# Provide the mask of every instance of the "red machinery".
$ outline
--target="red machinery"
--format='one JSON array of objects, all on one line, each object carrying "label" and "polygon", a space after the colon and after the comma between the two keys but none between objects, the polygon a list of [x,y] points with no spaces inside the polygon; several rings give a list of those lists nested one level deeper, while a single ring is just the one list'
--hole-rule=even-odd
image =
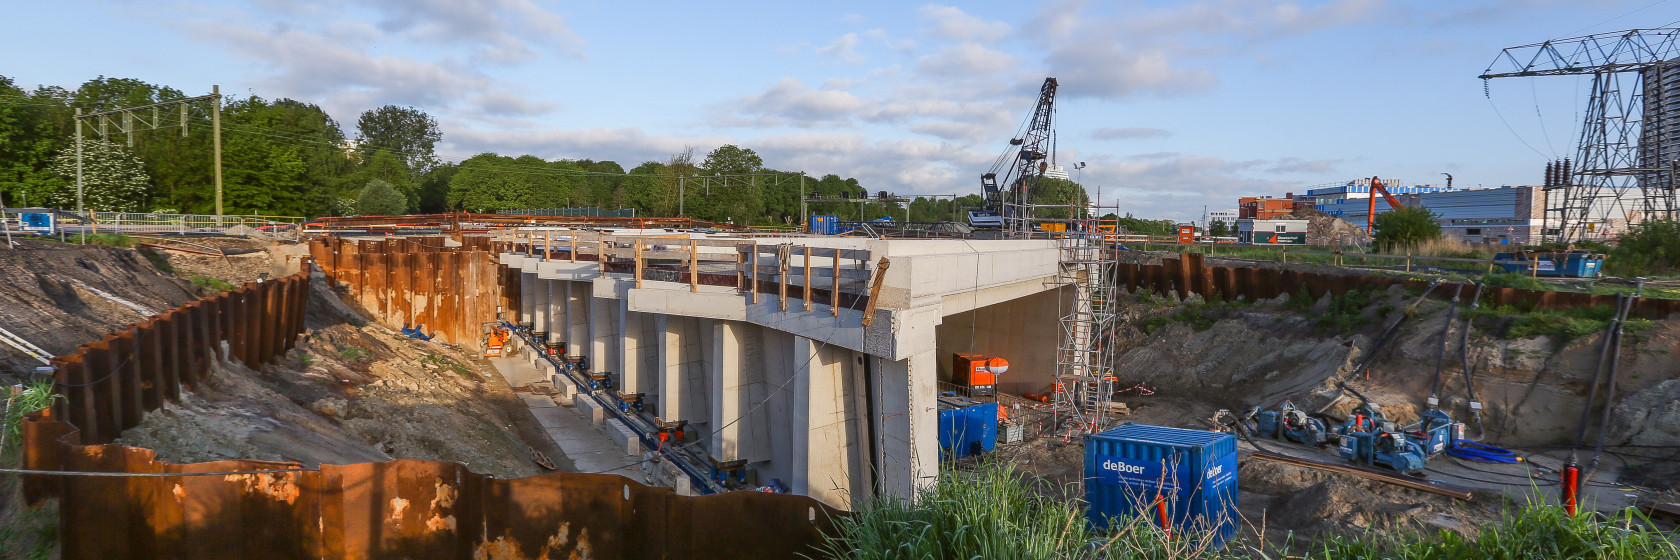
[{"label": "red machinery", "polygon": [[970,389],[970,396],[982,396],[995,394],[997,378],[1008,370],[1009,366],[1008,362],[1001,358],[992,358],[977,354],[966,354],[956,353],[953,358],[953,383]]},{"label": "red machinery", "polygon": [[1367,234],[1374,234],[1375,198],[1378,192],[1384,197],[1392,209],[1398,209],[1402,207],[1398,200],[1385,189],[1378,177],[1371,177],[1371,192],[1368,198],[1368,215]]}]

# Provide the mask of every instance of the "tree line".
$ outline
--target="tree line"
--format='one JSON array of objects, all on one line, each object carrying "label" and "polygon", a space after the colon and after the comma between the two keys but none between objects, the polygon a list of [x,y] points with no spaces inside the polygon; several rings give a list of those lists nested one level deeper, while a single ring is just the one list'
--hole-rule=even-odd
[{"label": "tree line", "polygon": [[[967,209],[985,205],[978,193],[952,198],[915,197],[907,203],[883,199],[853,178],[770,169],[752,149],[727,144],[698,157],[692,148],[626,170],[619,162],[482,153],[458,162],[443,161],[434,151],[442,136],[435,119],[418,108],[388,105],[362,112],[352,129],[337,122],[316,104],[292,99],[267,99],[254,95],[224,97],[221,111],[224,213],[296,216],[357,215],[593,207],[632,209],[640,216],[689,216],[699,219],[754,224],[797,224],[803,209],[811,214],[834,214],[845,220],[887,217],[917,221],[965,221]],[[52,85],[27,89],[0,75],[0,202],[10,206],[75,207],[75,109],[87,113],[190,98],[180,90],[134,79],[97,77],[72,90]],[[103,211],[213,213],[215,200],[209,102],[192,105],[183,136],[176,115],[162,115],[160,129],[135,133],[130,146],[125,134],[98,131],[84,123],[81,172],[85,208]],[[1073,181],[1045,178],[1034,189],[1034,199],[1046,204],[1084,204],[1085,190]],[[1042,217],[1066,217],[1067,210],[1048,210]]]}]

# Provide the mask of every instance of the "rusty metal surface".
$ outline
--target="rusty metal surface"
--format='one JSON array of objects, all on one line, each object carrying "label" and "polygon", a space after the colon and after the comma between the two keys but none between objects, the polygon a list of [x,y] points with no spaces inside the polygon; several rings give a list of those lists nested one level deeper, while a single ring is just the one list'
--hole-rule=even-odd
[{"label": "rusty metal surface", "polygon": [[[66,560],[147,558],[342,559],[623,559],[776,558],[817,557],[815,549],[841,512],[803,495],[739,492],[696,497],[678,496],[670,488],[650,487],[618,475],[560,473],[508,480],[475,473],[458,463],[397,460],[387,462],[321,466],[318,471],[181,477],[25,477],[31,504],[50,496],[60,498],[62,553]],[[75,428],[47,413],[30,418],[24,425],[24,467],[37,470],[154,473],[221,472],[298,468],[297,464],[246,460],[180,464],[157,461],[150,450],[114,445],[82,446]]]},{"label": "rusty metal surface", "polygon": [[488,238],[472,237],[460,247],[441,247],[442,238],[419,237],[356,241],[335,237],[322,237],[311,241],[310,252],[332,281],[347,288],[346,298],[381,323],[394,329],[409,326],[421,329],[439,341],[476,348],[481,344],[481,323],[497,320],[499,306],[506,306],[503,286],[508,276],[491,257]]},{"label": "rusty metal surface", "polygon": [[[1315,299],[1327,294],[1341,295],[1354,290],[1398,285],[1421,292],[1427,284],[1423,281],[1379,276],[1320,273],[1268,267],[1207,267],[1202,254],[1186,254],[1178,258],[1163,258],[1161,264],[1121,263],[1114,266],[1119,284],[1131,291],[1143,289],[1165,295],[1170,292],[1184,296],[1191,293],[1231,300],[1241,297],[1251,301],[1298,294],[1304,289]],[[1482,296],[1483,305],[1512,307],[1521,310],[1582,308],[1613,305],[1616,296],[1573,292],[1542,291],[1507,288],[1486,288]],[[1680,300],[1641,298],[1630,311],[1630,315],[1653,319],[1662,319],[1680,311]]]},{"label": "rusty metal surface", "polygon": [[178,401],[182,386],[193,388],[207,378],[222,342],[230,345],[230,357],[255,368],[268,363],[291,348],[302,325],[303,310],[307,302],[309,276],[306,271],[283,279],[251,284],[172,309],[115,332],[104,339],[79,346],[73,353],[51,359],[55,372],[55,391],[65,396],[54,404],[55,414],[80,428],[83,440],[96,443],[112,441],[121,431],[139,424],[145,413],[161,407],[164,401]]}]

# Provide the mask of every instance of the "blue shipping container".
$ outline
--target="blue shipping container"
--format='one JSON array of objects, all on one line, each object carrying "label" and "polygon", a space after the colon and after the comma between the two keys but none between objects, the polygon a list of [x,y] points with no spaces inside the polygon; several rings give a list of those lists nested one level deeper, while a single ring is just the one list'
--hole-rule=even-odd
[{"label": "blue shipping container", "polygon": [[1089,521],[1099,531],[1108,529],[1111,518],[1118,524],[1126,523],[1140,514],[1152,524],[1159,524],[1159,517],[1154,505],[1159,498],[1166,501],[1172,534],[1205,535],[1212,539],[1211,546],[1220,547],[1236,535],[1238,494],[1236,437],[1225,433],[1135,424],[1130,424],[1086,437],[1085,482]]},{"label": "blue shipping container", "polygon": [[943,461],[963,458],[990,451],[995,448],[998,426],[998,405],[994,403],[984,403],[961,397],[939,397],[939,459]]},{"label": "blue shipping container", "polygon": [[831,215],[813,215],[809,217],[809,229],[811,234],[826,235],[839,235],[839,221],[837,216]]}]

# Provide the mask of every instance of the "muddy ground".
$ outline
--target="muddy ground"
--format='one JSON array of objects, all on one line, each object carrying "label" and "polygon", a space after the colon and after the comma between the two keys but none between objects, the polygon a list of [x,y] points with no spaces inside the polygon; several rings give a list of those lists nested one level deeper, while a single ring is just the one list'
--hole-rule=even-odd
[{"label": "muddy ground", "polygon": [[[1509,318],[1479,318],[1471,329],[1468,348],[1472,383],[1485,408],[1478,431],[1468,410],[1460,354],[1464,307],[1460,306],[1443,356],[1441,341],[1449,303],[1428,299],[1412,314],[1366,374],[1355,370],[1387,324],[1400,318],[1416,296],[1396,287],[1352,314],[1332,308],[1328,298],[1309,305],[1290,305],[1287,296],[1250,305],[1206,305],[1195,296],[1186,304],[1151,296],[1132,296],[1119,310],[1123,318],[1110,343],[1117,344],[1119,387],[1142,387],[1122,396],[1130,411],[1122,421],[1203,429],[1217,409],[1238,412],[1254,405],[1273,408],[1285,400],[1328,419],[1342,419],[1359,400],[1336,386],[1342,380],[1382,405],[1389,418],[1406,424],[1417,419],[1434,384],[1437,359],[1441,357],[1441,408],[1470,425],[1467,435],[1489,444],[1518,449],[1531,460],[1525,465],[1478,465],[1444,457],[1431,460],[1425,478],[1474,491],[1473,500],[1463,501],[1342,474],[1250,459],[1251,444],[1242,443],[1239,479],[1242,526],[1251,539],[1263,532],[1267,541],[1414,529],[1446,529],[1474,537],[1481,524],[1497,522],[1504,507],[1534,499],[1534,486],[1542,486],[1539,498],[1555,502],[1556,472],[1574,439],[1603,338],[1601,333],[1568,340],[1553,336],[1516,339],[1502,337]],[[1585,496],[1604,511],[1671,498],[1680,478],[1680,318],[1669,318],[1625,337],[1616,389],[1618,403],[1604,436],[1607,452]],[[1083,446],[1049,438],[1001,447],[1000,454],[1052,487],[1068,488],[1083,475]],[[1333,463],[1344,462],[1330,450],[1263,441],[1268,450]],[[1320,318],[1342,314],[1340,325],[1327,328]],[[1600,431],[1589,427],[1585,437],[1590,448]]]}]

